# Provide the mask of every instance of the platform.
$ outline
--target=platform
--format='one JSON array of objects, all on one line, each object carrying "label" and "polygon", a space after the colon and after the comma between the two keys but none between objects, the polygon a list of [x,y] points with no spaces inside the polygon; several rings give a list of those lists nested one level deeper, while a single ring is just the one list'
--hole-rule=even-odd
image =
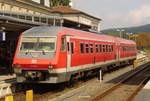
[{"label": "platform", "polygon": [[134,99],[133,101],[150,101],[150,80],[149,80],[142,90],[138,93],[138,94]]},{"label": "platform", "polygon": [[14,78],[16,78],[16,75],[14,74],[12,75],[0,75],[0,82],[3,81]]}]

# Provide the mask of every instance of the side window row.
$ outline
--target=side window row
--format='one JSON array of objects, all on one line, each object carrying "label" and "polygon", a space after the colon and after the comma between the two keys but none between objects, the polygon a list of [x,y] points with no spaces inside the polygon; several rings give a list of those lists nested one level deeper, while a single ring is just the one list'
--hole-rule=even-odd
[{"label": "side window row", "polygon": [[[95,52],[97,53],[101,53],[104,52],[102,53],[107,52],[113,52],[113,45],[103,44],[95,44]],[[93,44],[91,44],[85,43],[85,50],[88,55],[89,51],[91,53],[93,53]],[[83,54],[84,54],[84,43],[80,43],[80,53]]]},{"label": "side window row", "polygon": [[[114,50],[113,49],[113,45],[103,44],[95,44],[95,51],[96,53],[113,52]],[[95,52],[94,51],[94,46],[91,42],[90,44],[87,43],[83,44],[85,43],[80,43],[80,52],[81,54],[88,53],[86,54],[91,53]],[[71,51],[72,54],[74,54],[74,42],[69,43],[68,41],[67,43],[67,51]],[[66,43],[65,40],[66,42],[65,38],[62,38],[61,41],[61,51],[64,52],[66,51],[65,44]],[[68,47],[71,46],[70,48]],[[85,48],[85,53],[84,51]]]}]

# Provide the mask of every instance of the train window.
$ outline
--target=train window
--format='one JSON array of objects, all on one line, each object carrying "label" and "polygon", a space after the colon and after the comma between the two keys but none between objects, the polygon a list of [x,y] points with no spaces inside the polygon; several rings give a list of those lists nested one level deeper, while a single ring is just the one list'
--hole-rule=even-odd
[{"label": "train window", "polygon": [[106,45],[106,52],[108,52],[108,45]]},{"label": "train window", "polygon": [[111,52],[111,48],[109,44],[109,52]]},{"label": "train window", "polygon": [[103,52],[105,52],[105,45],[103,45]]},{"label": "train window", "polygon": [[80,43],[80,50],[81,54],[84,54],[84,43]]},{"label": "train window", "polygon": [[68,41],[67,43],[67,51],[70,51],[69,45],[70,46]]},{"label": "train window", "polygon": [[113,45],[111,45],[111,49],[113,53]]},{"label": "train window", "polygon": [[86,53],[89,53],[89,46],[87,42],[85,45],[86,49]]},{"label": "train window", "polygon": [[49,52],[54,52],[55,50],[56,38],[51,38],[53,37],[49,38],[50,37],[44,38],[37,38],[27,37],[23,37],[22,39],[22,43],[20,49],[20,51],[25,52],[23,51],[37,52],[42,52],[40,51]]},{"label": "train window", "polygon": [[98,52],[98,44],[95,45],[96,51],[97,54]]},{"label": "train window", "polygon": [[61,51],[64,52],[66,51],[65,44],[65,38],[61,38]]},{"label": "train window", "polygon": [[92,54],[93,52],[93,44],[90,44],[90,48]]},{"label": "train window", "polygon": [[99,46],[99,50],[101,51],[98,52],[102,52],[101,43]]},{"label": "train window", "polygon": [[71,42],[71,53],[74,54],[74,44],[75,43]]}]

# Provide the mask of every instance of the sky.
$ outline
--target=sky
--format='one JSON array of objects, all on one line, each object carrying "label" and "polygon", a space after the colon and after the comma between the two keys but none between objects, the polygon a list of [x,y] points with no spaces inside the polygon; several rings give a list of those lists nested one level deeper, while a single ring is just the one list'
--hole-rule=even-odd
[{"label": "sky", "polygon": [[[99,18],[102,19],[101,24],[101,29],[116,28],[124,27],[137,26],[146,24],[150,24],[150,0],[71,0],[72,2],[72,8],[80,10],[91,15]],[[46,0],[46,3],[45,3],[48,7],[48,0]],[[38,2],[41,0],[32,0]]]},{"label": "sky", "polygon": [[116,28],[124,27],[137,26],[146,24],[150,24],[150,0],[72,0],[72,4],[73,4],[72,8],[74,8],[80,10],[97,17],[101,19],[102,19],[101,24],[101,29]]}]

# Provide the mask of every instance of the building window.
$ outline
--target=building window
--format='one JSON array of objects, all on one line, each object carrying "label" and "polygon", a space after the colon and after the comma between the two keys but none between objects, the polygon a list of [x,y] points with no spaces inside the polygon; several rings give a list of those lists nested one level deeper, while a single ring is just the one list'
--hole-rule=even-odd
[{"label": "building window", "polygon": [[19,15],[20,20],[21,19],[25,19],[25,16],[21,15]]},{"label": "building window", "polygon": [[60,19],[55,19],[55,26],[60,26],[61,25],[60,21],[61,23]]},{"label": "building window", "polygon": [[86,45],[85,43],[86,50],[87,55],[89,52],[89,47],[88,43]]},{"label": "building window", "polygon": [[84,54],[84,43],[80,43],[80,50],[81,54]]},{"label": "building window", "polygon": [[90,44],[90,48],[92,54],[93,52],[93,44]]},{"label": "building window", "polygon": [[17,18],[18,18],[18,15],[17,14],[13,14],[10,16]]},{"label": "building window", "polygon": [[65,52],[66,51],[65,44],[65,38],[61,38],[61,52]]},{"label": "building window", "polygon": [[103,45],[103,52],[105,52],[105,45]]},{"label": "building window", "polygon": [[50,25],[54,25],[54,19],[50,18],[48,20],[48,24]]},{"label": "building window", "polygon": [[45,18],[41,18],[41,22],[43,23],[47,23],[47,19]]},{"label": "building window", "polygon": [[1,9],[4,10],[4,4],[2,2],[1,7]]},{"label": "building window", "polygon": [[39,22],[40,21],[39,17],[34,17],[34,21],[37,22]]},{"label": "building window", "polygon": [[98,53],[98,44],[95,45],[96,49],[96,53]]},{"label": "building window", "polygon": [[75,43],[71,42],[71,53],[74,54],[74,44]]},{"label": "building window", "polygon": [[26,20],[32,21],[32,16],[26,16]]}]

